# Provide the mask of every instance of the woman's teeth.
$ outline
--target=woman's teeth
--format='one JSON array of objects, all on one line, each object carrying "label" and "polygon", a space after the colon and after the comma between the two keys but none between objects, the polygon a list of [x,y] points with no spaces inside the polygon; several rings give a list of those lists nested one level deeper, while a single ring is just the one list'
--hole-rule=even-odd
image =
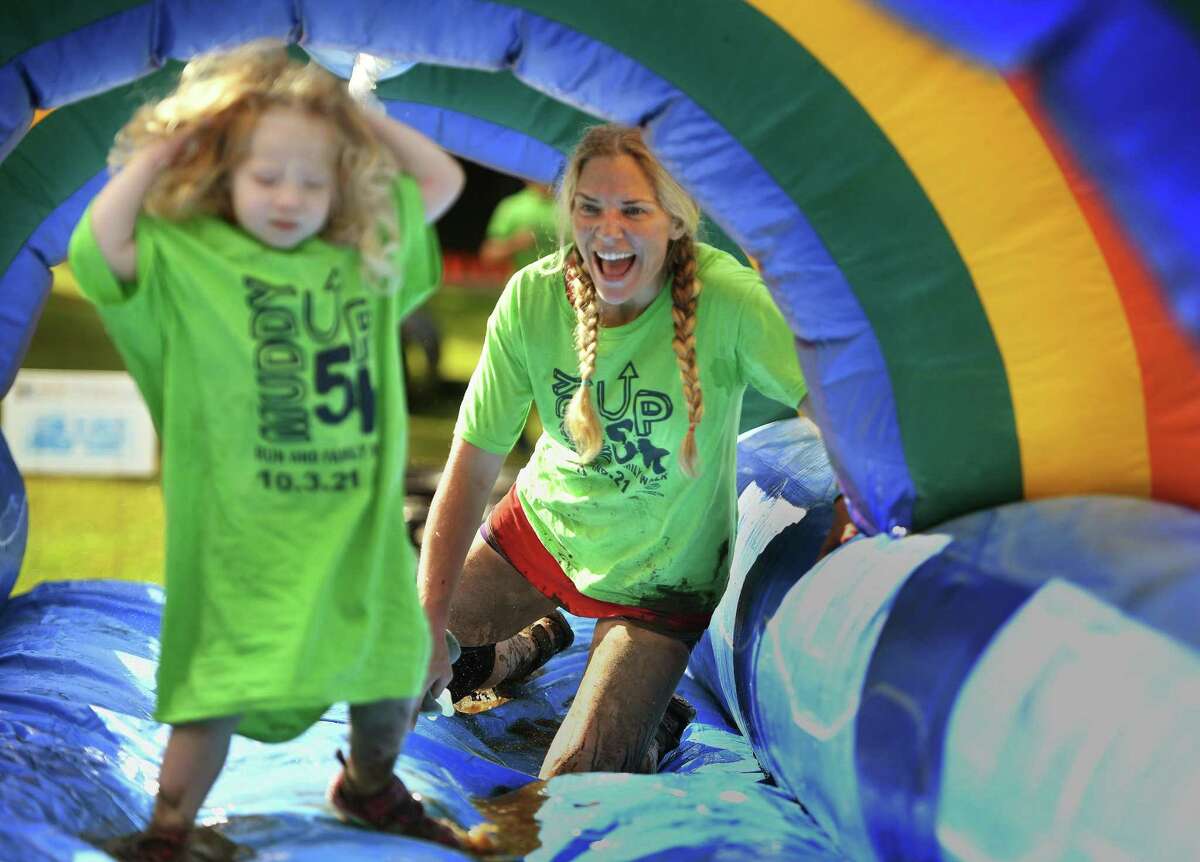
[{"label": "woman's teeth", "polygon": [[619,280],[627,274],[633,265],[636,255],[631,252],[594,252],[597,268],[606,280]]}]

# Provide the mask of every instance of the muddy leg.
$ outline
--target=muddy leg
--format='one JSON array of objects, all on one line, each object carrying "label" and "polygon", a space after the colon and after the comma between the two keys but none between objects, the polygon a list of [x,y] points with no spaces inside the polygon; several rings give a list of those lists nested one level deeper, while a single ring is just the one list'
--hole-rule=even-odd
[{"label": "muddy leg", "polygon": [[564,773],[599,771],[646,771],[646,756],[675,689],[688,663],[689,651],[679,639],[646,628],[629,619],[600,620],[596,625],[591,655],[576,697],[544,760],[539,776],[542,780]]}]

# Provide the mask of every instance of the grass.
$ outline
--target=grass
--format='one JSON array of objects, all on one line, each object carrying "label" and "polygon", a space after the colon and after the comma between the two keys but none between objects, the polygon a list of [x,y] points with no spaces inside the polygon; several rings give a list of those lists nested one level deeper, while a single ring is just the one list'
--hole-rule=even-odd
[{"label": "grass", "polygon": [[158,481],[83,479],[68,477],[26,476],[30,526],[25,559],[13,593],[25,592],[41,581],[104,578],[162,583],[163,562],[163,507]]},{"label": "grass", "polygon": [[[71,579],[107,578],[161,583],[163,566],[163,506],[158,480],[145,481],[43,476],[25,476],[30,514],[30,533],[24,562],[13,593],[26,592],[40,582]],[[435,376],[418,351],[409,350],[409,371],[416,381],[410,393],[410,466],[416,470],[438,470],[445,462],[461,397],[480,352],[487,319],[499,289],[446,287],[425,305],[441,336],[441,352]],[[60,268],[23,364],[29,368],[119,370],[124,366],[90,303],[80,297],[68,271]],[[520,467],[521,454],[513,453],[508,465]]]}]

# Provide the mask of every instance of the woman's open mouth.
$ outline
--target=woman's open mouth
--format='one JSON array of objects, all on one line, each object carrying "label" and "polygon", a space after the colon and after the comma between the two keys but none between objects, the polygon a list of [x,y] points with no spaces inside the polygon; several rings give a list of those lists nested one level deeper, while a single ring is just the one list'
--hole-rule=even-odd
[{"label": "woman's open mouth", "polygon": [[630,271],[636,260],[636,255],[631,252],[593,252],[593,265],[606,281],[614,282],[622,280]]},{"label": "woman's open mouth", "polygon": [[282,232],[289,232],[295,229],[298,225],[298,223],[294,221],[282,220],[271,220],[270,225],[275,229]]}]

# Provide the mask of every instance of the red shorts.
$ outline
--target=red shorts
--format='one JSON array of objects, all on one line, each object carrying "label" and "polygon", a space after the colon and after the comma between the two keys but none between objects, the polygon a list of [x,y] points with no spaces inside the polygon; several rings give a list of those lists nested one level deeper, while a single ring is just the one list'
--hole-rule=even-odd
[{"label": "red shorts", "polygon": [[534,587],[545,596],[576,616],[601,619],[625,618],[644,623],[648,627],[679,638],[692,646],[708,626],[713,611],[695,614],[669,614],[645,608],[602,601],[582,594],[562,570],[557,561],[545,548],[529,523],[518,501],[515,484],[493,510],[489,519],[480,529],[480,536],[508,562]]}]

